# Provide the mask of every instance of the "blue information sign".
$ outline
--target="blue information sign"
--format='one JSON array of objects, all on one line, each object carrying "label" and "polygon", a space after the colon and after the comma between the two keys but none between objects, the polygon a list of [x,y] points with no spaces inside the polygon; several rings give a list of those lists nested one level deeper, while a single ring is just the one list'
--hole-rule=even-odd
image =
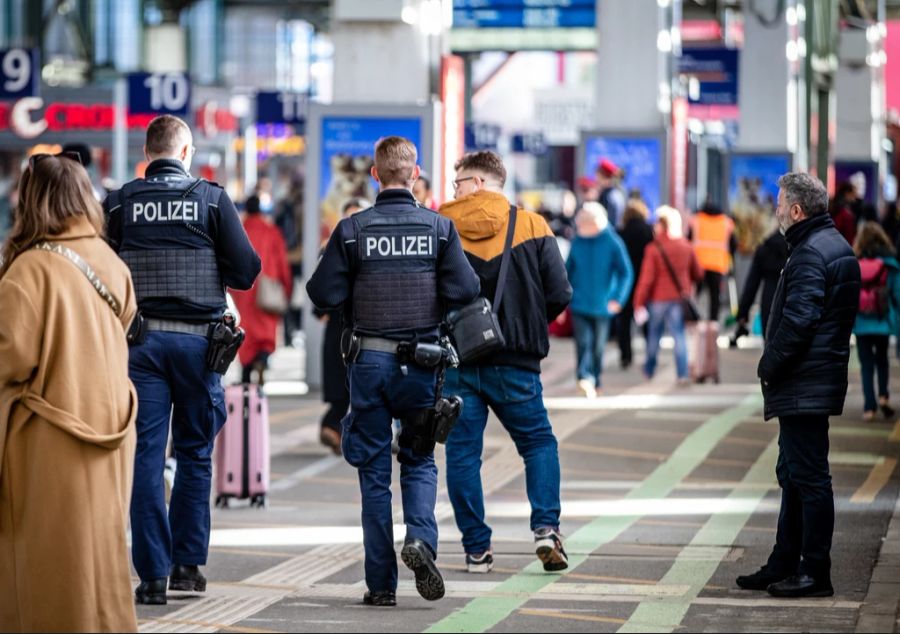
[{"label": "blue information sign", "polygon": [[545,155],[548,151],[548,147],[545,139],[543,133],[539,132],[515,134],[511,137],[512,152],[516,153],[522,153],[537,156]]},{"label": "blue information sign", "polygon": [[728,207],[734,219],[738,252],[747,256],[754,253],[756,249],[775,228],[775,210],[777,206],[778,188],[777,182],[780,177],[791,170],[792,156],[785,153],[754,153],[742,154],[734,153],[729,158],[728,195]]},{"label": "blue information sign", "polygon": [[0,49],[0,100],[16,100],[21,98],[38,96],[40,84],[39,78],[40,68],[39,49],[9,48],[11,49]]},{"label": "blue information sign", "polygon": [[319,195],[323,221],[331,229],[340,218],[343,204],[351,198],[361,197],[373,202],[377,193],[377,185],[370,175],[376,141],[387,136],[400,136],[408,139],[416,145],[421,161],[422,157],[422,123],[421,118],[359,117],[325,116],[322,121]]},{"label": "blue information sign", "polygon": [[502,133],[502,129],[499,125],[487,123],[472,123],[465,125],[464,131],[465,135],[465,147],[467,151],[497,150],[500,137]]},{"label": "blue information sign", "polygon": [[133,73],[128,75],[128,96],[129,110],[130,114],[155,115],[169,114],[184,117],[189,114],[191,101],[191,86],[189,78],[185,73]]},{"label": "blue information sign", "polygon": [[652,213],[662,202],[663,147],[661,139],[656,137],[631,137],[595,136],[585,138],[585,154],[582,175],[592,178],[596,176],[597,166],[603,158],[608,159],[618,166],[624,173],[622,184],[626,191],[638,190]]},{"label": "blue information sign", "polygon": [[454,27],[459,28],[594,28],[596,24],[596,0],[454,0]]},{"label": "blue information sign", "polygon": [[286,124],[301,128],[305,126],[306,114],[308,103],[307,97],[301,93],[263,91],[256,94],[256,122],[263,124]]},{"label": "blue information sign", "polygon": [[691,104],[708,105],[738,105],[739,73],[739,50],[718,47],[716,48],[684,48],[679,63],[679,70],[681,75],[697,81],[690,84],[688,97]]}]

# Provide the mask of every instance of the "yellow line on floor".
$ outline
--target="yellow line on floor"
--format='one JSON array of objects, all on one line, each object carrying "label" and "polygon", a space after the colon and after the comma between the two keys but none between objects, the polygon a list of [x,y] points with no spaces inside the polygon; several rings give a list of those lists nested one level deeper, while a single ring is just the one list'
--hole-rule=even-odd
[{"label": "yellow line on floor", "polygon": [[569,443],[563,443],[560,448],[571,451],[628,458],[636,458],[661,462],[665,461],[669,455],[659,453],[638,451],[609,447],[595,447],[580,445]]},{"label": "yellow line on floor", "polygon": [[877,464],[873,467],[867,479],[859,488],[850,499],[850,502],[856,504],[868,504],[874,501],[877,495],[889,481],[898,461],[894,458],[887,458],[881,463]]},{"label": "yellow line on floor", "polygon": [[689,432],[678,432],[663,430],[649,429],[631,428],[601,425],[599,425],[593,428],[584,430],[587,433],[594,435],[629,435],[642,437],[680,439],[685,438]]},{"label": "yellow line on floor", "polygon": [[900,442],[900,419],[895,424],[893,432],[889,438],[889,442]]},{"label": "yellow line on floor", "polygon": [[518,609],[519,614],[527,616],[532,616],[570,620],[588,622],[622,625],[626,623],[626,620],[617,618],[565,613],[557,610],[525,609]]},{"label": "yellow line on floor", "polygon": [[234,632],[238,632],[244,634],[276,634],[278,630],[273,630],[257,628],[249,628],[225,624],[201,621],[174,619],[170,619],[164,617],[159,618],[139,620],[139,624],[158,623],[193,626],[207,628],[216,628],[217,631]]},{"label": "yellow line on floor", "polygon": [[238,549],[219,547],[209,547],[211,552],[226,554],[243,555],[258,557],[283,558],[291,558],[296,556],[301,553],[295,552],[283,552],[263,550],[254,550]]}]

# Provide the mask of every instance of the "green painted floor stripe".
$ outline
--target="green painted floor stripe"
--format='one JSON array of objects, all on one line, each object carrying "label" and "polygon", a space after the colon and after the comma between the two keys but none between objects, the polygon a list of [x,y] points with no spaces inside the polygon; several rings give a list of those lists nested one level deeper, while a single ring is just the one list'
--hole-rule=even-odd
[{"label": "green painted floor stripe", "polygon": [[[759,410],[762,404],[762,396],[752,395],[745,398],[736,406],[711,417],[687,437],[666,460],[637,487],[626,495],[624,499],[661,499],[669,495],[682,480],[688,476],[739,423]],[[566,575],[545,574],[540,563],[534,562],[522,571],[503,582],[492,592],[471,602],[427,629],[427,633],[460,632],[484,632],[501,622],[530,599],[533,595]],[[566,548],[569,554],[569,572],[575,570],[597,549],[610,542],[636,522],[642,519],[643,515],[615,517],[599,517],[572,534],[566,541]],[[665,413],[660,411],[660,418],[664,419]]]},{"label": "green painted floor stripe", "polygon": [[[749,510],[738,514],[720,514],[712,516],[697,533],[691,542],[679,555],[668,572],[659,583],[663,585],[675,584],[690,587],[686,593],[678,597],[658,597],[651,601],[642,601],[628,620],[617,632],[624,633],[649,632],[670,634],[681,624],[691,605],[715,573],[724,557],[753,513]],[[778,441],[776,437],[761,455],[742,480],[745,485],[765,484],[773,482],[778,453]],[[756,505],[765,497],[767,490],[752,491],[735,489],[729,496],[729,500],[753,501]],[[709,556],[699,561],[696,554],[704,554]]]}]

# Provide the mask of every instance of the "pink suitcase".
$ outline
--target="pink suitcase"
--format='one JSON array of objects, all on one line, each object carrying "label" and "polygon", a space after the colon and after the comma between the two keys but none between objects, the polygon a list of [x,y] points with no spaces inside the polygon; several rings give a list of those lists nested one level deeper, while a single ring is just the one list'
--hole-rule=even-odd
[{"label": "pink suitcase", "polygon": [[262,388],[257,385],[244,384],[227,387],[225,395],[227,420],[217,438],[215,452],[217,507],[226,508],[230,499],[250,499],[251,506],[266,507],[270,478],[270,448],[268,403]]},{"label": "pink suitcase", "polygon": [[690,360],[691,378],[698,383],[703,383],[710,378],[716,384],[720,383],[719,364],[719,352],[717,343],[719,332],[718,323],[710,321],[699,321],[696,326],[693,353]]}]

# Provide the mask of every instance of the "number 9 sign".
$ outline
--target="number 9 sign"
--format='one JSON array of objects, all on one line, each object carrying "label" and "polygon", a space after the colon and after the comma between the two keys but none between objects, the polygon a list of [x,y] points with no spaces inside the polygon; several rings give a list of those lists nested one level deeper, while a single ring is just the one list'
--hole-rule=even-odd
[{"label": "number 9 sign", "polygon": [[133,114],[154,115],[170,114],[184,117],[189,114],[191,98],[191,85],[188,76],[183,73],[133,73],[128,76],[128,92],[129,112]]},{"label": "number 9 sign", "polygon": [[26,97],[38,97],[39,84],[38,75],[40,68],[38,49],[10,48],[12,49],[0,49],[0,100],[15,100]]}]

